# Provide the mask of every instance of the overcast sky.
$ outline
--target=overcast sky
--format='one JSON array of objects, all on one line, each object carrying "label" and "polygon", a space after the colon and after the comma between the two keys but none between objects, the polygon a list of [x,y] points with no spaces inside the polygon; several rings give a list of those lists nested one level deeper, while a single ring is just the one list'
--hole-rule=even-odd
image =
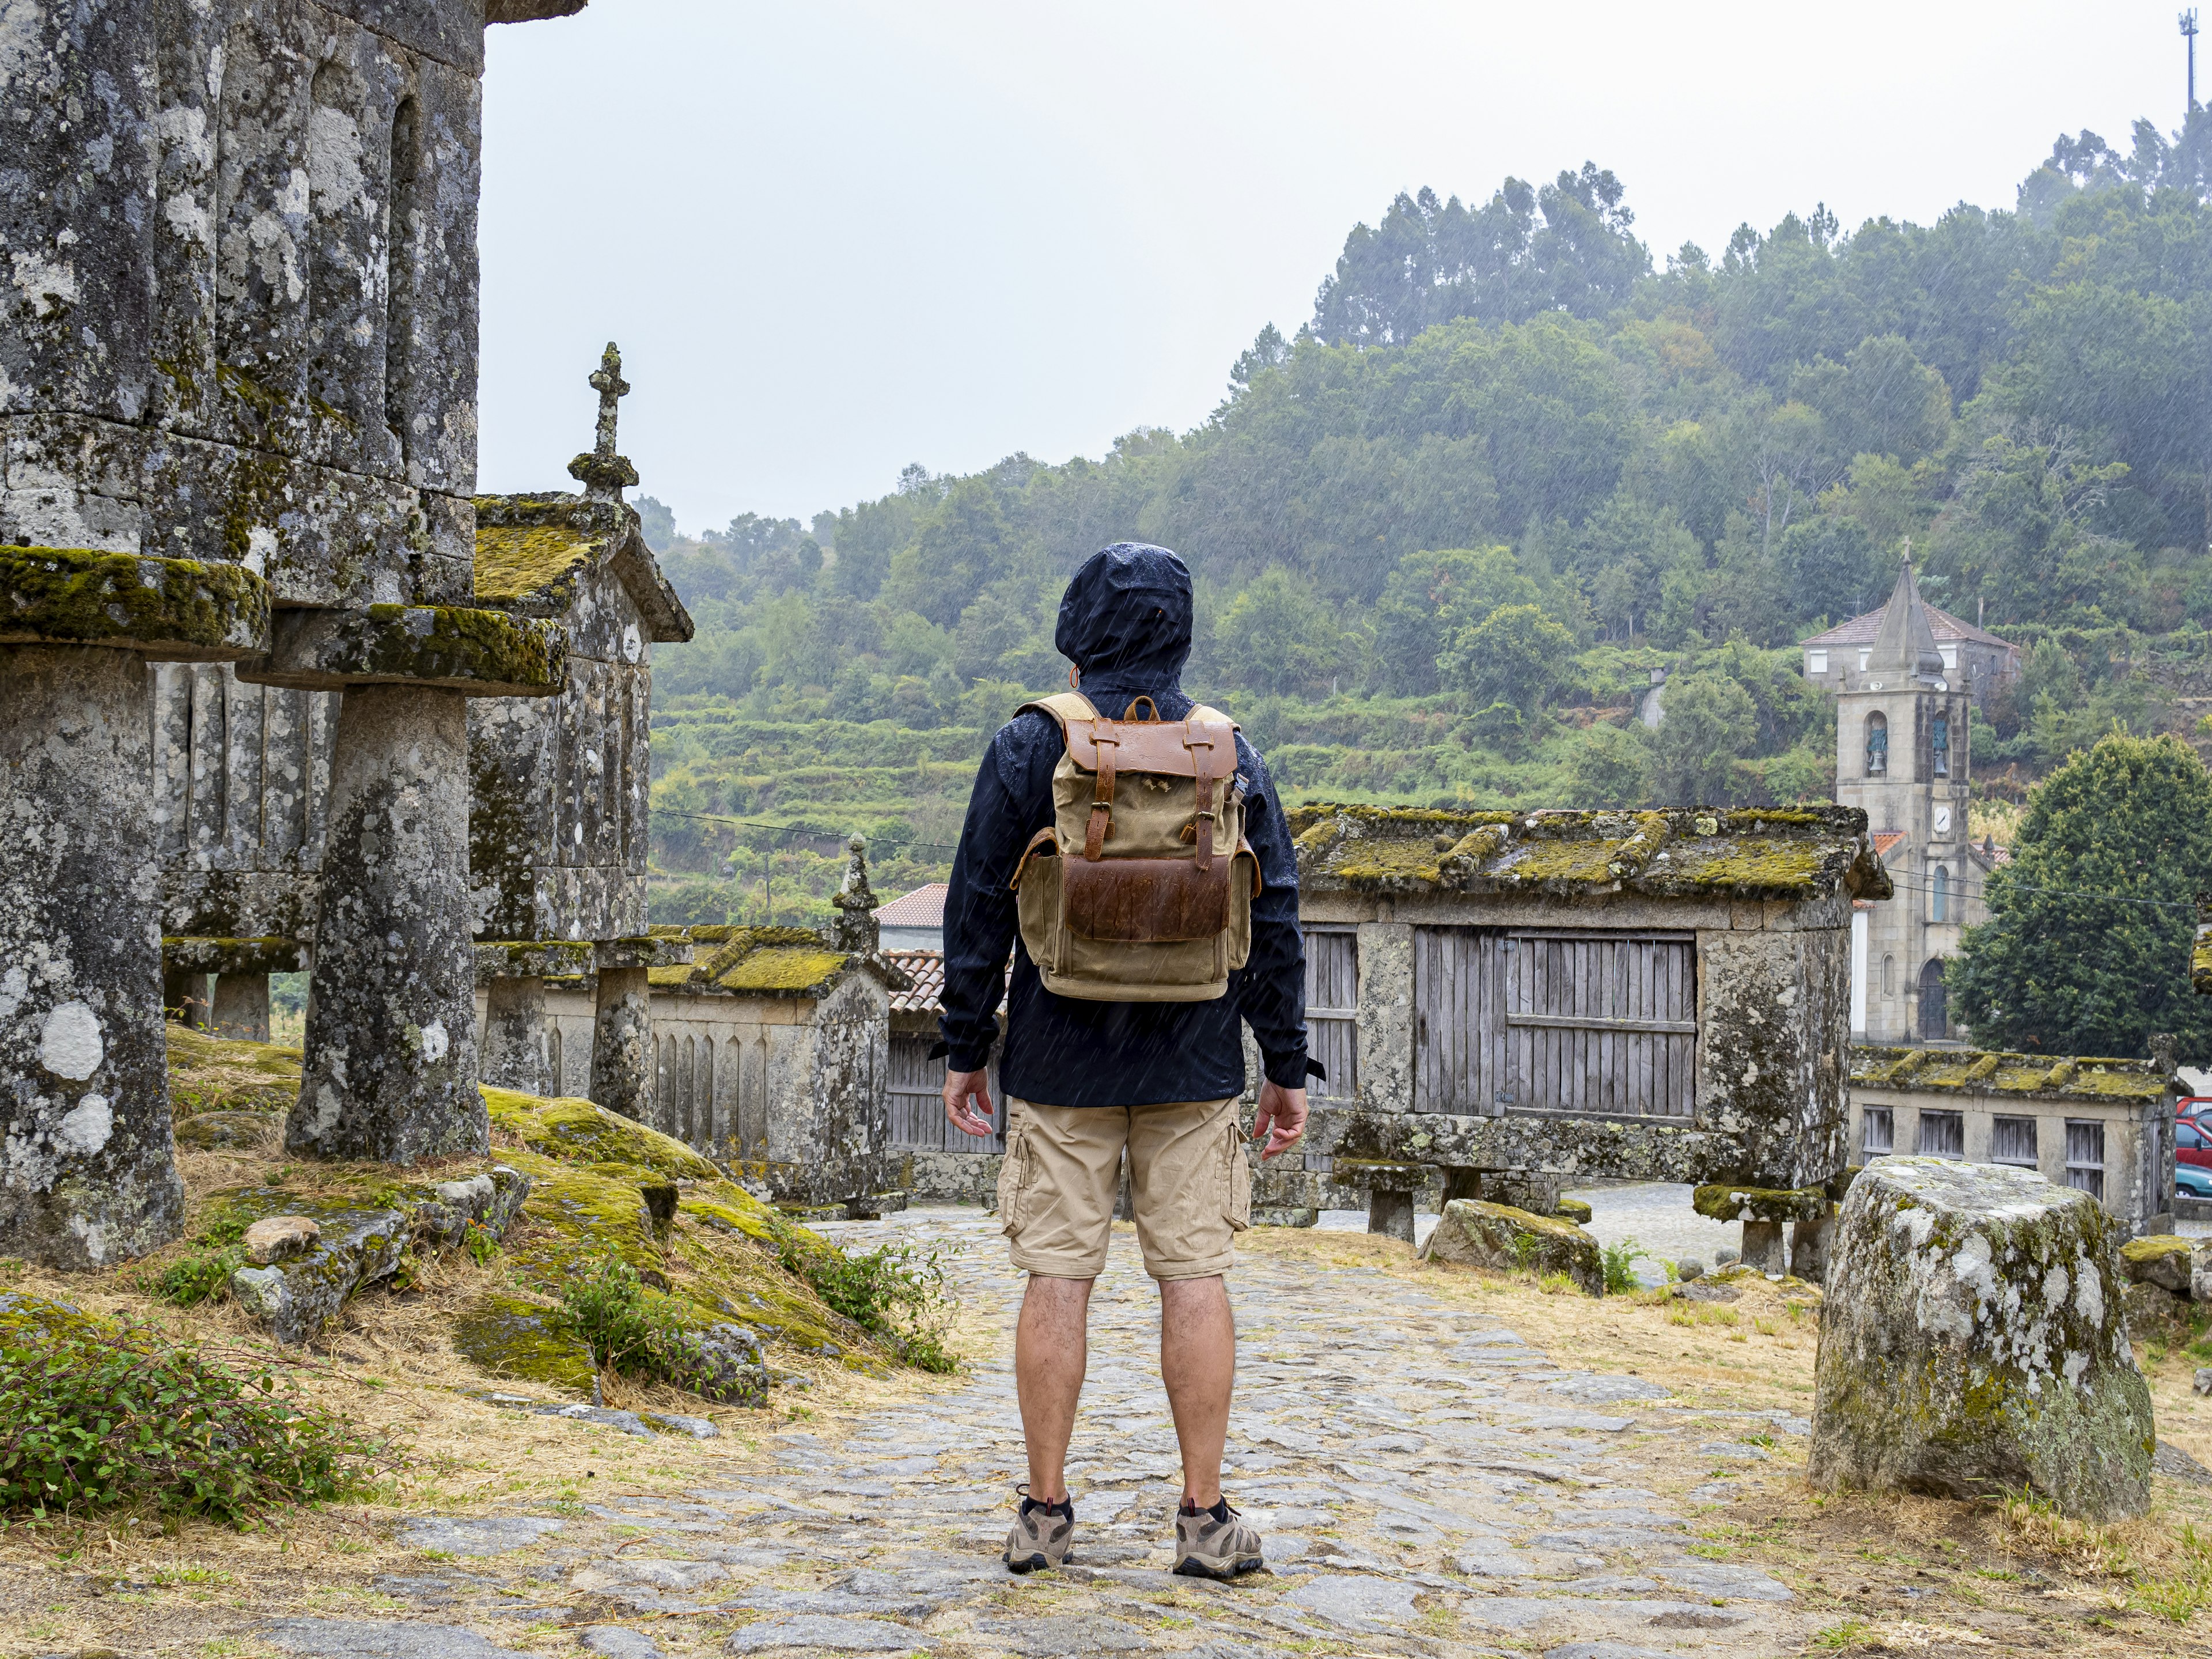
[{"label": "overcast sky", "polygon": [[1616,172],[1658,260],[1688,239],[1717,253],[1733,228],[1826,202],[1848,228],[1876,213],[1926,222],[1960,199],[2003,207],[2059,131],[2090,127],[2122,148],[2137,115],[2179,125],[2185,65],[2172,3],[1753,4],[1232,3],[1228,0],[908,1],[595,0],[577,18],[489,30],[483,211],[482,484],[489,490],[568,486],[566,460],[589,442],[595,404],[584,380],[608,337],[621,342],[629,381],[621,447],[685,530],[719,526],[741,510],[797,517],[889,492],[903,465],[969,472],[1018,449],[1047,461],[1100,453],[1136,426],[1193,427],[1219,402],[1230,364],[1265,322],[1295,330],[1355,221],[1375,222],[1401,189],[1486,198],[1508,173],[1540,181],[1590,158]]}]

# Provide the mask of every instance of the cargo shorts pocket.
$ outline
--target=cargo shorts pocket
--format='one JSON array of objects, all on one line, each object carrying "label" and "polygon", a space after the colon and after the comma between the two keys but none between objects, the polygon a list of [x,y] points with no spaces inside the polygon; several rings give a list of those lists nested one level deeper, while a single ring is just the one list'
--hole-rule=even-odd
[{"label": "cargo shorts pocket", "polygon": [[1226,1158],[1224,1215],[1232,1232],[1246,1231],[1250,1224],[1252,1196],[1250,1164],[1246,1150],[1245,1139],[1237,1114],[1233,1110],[1229,1113],[1224,1138]]},{"label": "cargo shorts pocket", "polygon": [[1002,1235],[1017,1237],[1023,1222],[1026,1201],[1032,1184],[1032,1157],[1027,1140],[1027,1124],[1018,1120],[1009,1122],[1006,1131],[1006,1142],[997,1183],[997,1206],[1000,1217]]}]

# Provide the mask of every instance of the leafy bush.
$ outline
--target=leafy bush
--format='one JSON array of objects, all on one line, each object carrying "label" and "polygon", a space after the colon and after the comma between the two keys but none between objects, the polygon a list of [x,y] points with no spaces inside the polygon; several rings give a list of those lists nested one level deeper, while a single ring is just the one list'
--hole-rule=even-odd
[{"label": "leafy bush", "polygon": [[333,1500],[363,1491],[380,1450],[330,1413],[277,1395],[275,1378],[266,1369],[240,1376],[146,1327],[107,1325],[71,1317],[0,1328],[0,1510],[39,1517],[118,1508],[201,1516],[238,1527],[276,1504]]},{"label": "leafy bush", "polygon": [[863,1253],[801,1249],[795,1236],[785,1238],[781,1253],[784,1267],[807,1281],[830,1306],[890,1346],[902,1363],[926,1371],[945,1374],[957,1370],[959,1358],[944,1346],[942,1328],[948,1304],[942,1264],[935,1249],[922,1255],[908,1245],[887,1245]]},{"label": "leafy bush", "polygon": [[562,1305],[568,1327],[590,1346],[596,1365],[618,1373],[688,1386],[703,1369],[703,1357],[698,1340],[687,1332],[665,1298],[648,1294],[635,1269],[617,1256],[609,1255],[592,1275],[570,1280],[562,1290]]},{"label": "leafy bush", "polygon": [[1640,1289],[1640,1283],[1634,1271],[1634,1262],[1652,1257],[1632,1238],[1625,1238],[1618,1243],[1601,1247],[1601,1255],[1605,1288],[1608,1294],[1627,1294]]},{"label": "leafy bush", "polygon": [[202,1249],[138,1276],[139,1287],[159,1300],[180,1307],[228,1299],[231,1276],[246,1264],[245,1255],[238,1243],[246,1227],[244,1220],[228,1216],[209,1225],[191,1241]]}]

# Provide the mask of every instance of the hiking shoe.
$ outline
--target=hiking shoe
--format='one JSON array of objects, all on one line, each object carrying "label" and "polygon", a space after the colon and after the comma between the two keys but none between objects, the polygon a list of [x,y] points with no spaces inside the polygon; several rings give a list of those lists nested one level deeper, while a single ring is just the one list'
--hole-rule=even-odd
[{"label": "hiking shoe", "polygon": [[1261,1537],[1223,1498],[1209,1509],[1178,1508],[1175,1574],[1226,1580],[1259,1569],[1263,1565]]},{"label": "hiking shoe", "polygon": [[1074,1518],[1072,1498],[1057,1504],[1048,1504],[1029,1497],[1026,1485],[1017,1488],[1021,1496],[1017,1516],[1009,1534],[1003,1560],[1011,1571],[1024,1575],[1039,1568],[1058,1569],[1070,1556]]}]

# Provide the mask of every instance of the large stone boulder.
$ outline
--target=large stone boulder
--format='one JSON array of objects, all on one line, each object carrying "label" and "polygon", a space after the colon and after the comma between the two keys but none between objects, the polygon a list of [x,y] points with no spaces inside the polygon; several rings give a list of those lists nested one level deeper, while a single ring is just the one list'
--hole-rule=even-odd
[{"label": "large stone boulder", "polygon": [[1587,1294],[1601,1297],[1605,1289],[1602,1261],[1596,1239],[1571,1222],[1480,1200],[1455,1200],[1447,1203],[1422,1252],[1422,1257],[1498,1271],[1528,1270],[1540,1275],[1565,1273]]},{"label": "large stone boulder", "polygon": [[1844,1205],[1832,1258],[1819,1346],[1809,1476],[1815,1487],[1926,1492],[1965,1498],[2032,1488],[2069,1516],[2102,1521],[2146,1512],[2154,1437],[2149,1389],[2135,1364],[2124,1328],[2118,1226],[2094,1200],[2024,1169],[1899,1157],[1873,1164],[1853,1185]]}]

